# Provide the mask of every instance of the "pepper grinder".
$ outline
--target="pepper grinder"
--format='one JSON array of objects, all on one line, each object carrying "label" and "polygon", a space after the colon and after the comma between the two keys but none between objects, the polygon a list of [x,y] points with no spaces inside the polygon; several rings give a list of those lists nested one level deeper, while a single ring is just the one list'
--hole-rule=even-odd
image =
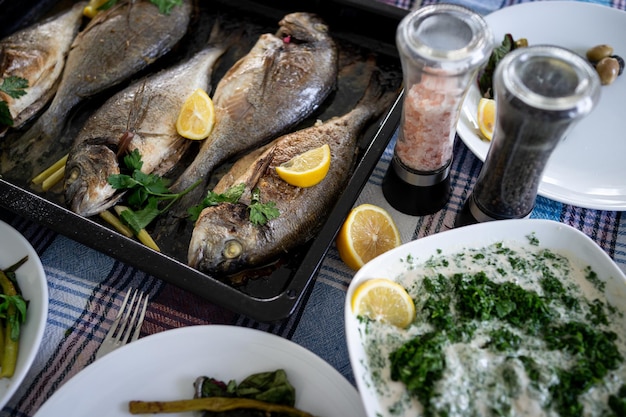
[{"label": "pepper grinder", "polygon": [[545,45],[540,45],[516,49],[509,53],[498,63],[494,76],[494,88],[496,111],[496,120],[492,142],[472,192],[456,219],[456,226],[495,220],[528,218],[534,207],[540,181],[550,156],[559,143],[578,122],[592,111],[600,97],[600,80],[592,66],[576,53],[560,47]]},{"label": "pepper grinder", "polygon": [[450,193],[450,172],[457,123],[462,103],[471,83],[475,81],[478,70],[486,63],[494,46],[493,35],[482,17],[465,7],[448,4],[438,4],[423,7],[408,14],[399,24],[396,34],[396,41],[401,60],[403,75],[403,108],[393,158],[382,182],[382,191],[388,202],[399,211],[412,215],[422,215],[431,214],[439,210],[447,203]]}]

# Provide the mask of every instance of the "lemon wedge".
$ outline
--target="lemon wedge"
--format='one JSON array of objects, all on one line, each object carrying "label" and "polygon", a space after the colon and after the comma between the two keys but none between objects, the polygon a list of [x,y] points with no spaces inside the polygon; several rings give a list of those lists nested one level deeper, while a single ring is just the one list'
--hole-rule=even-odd
[{"label": "lemon wedge", "polygon": [[477,113],[477,121],[479,129],[484,138],[490,141],[492,140],[495,124],[496,111],[495,108],[495,99],[481,98],[479,101]]},{"label": "lemon wedge", "polygon": [[396,282],[389,279],[380,278],[376,278],[365,281],[357,287],[353,294],[351,301],[352,310],[354,314],[367,317],[373,320],[379,321],[394,325],[401,328],[405,328],[411,324],[415,318],[416,312],[414,302],[404,287]]},{"label": "lemon wedge", "polygon": [[215,112],[212,100],[203,89],[197,89],[187,98],[182,107],[176,122],[176,128],[178,133],[185,138],[196,140],[201,140],[206,138],[212,130],[215,123]]},{"label": "lemon wedge", "polygon": [[391,215],[383,208],[370,204],[362,204],[352,209],[343,224],[336,239],[336,244],[340,257],[347,266],[355,270],[359,269],[367,262],[381,254],[400,245],[401,239],[398,229]]},{"label": "lemon wedge", "polygon": [[326,176],[330,168],[331,156],[329,144],[325,144],[319,147],[309,150],[294,157],[290,160],[276,167],[276,171],[279,177],[291,185],[304,188],[314,186],[323,180]]}]

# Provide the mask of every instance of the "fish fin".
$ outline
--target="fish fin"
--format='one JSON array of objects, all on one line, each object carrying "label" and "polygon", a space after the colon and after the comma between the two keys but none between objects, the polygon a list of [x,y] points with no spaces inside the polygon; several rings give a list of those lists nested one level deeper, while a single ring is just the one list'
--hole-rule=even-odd
[{"label": "fish fin", "polygon": [[252,104],[248,100],[248,89],[247,87],[238,91],[230,97],[228,102],[221,107],[227,112],[231,119],[236,120],[243,120],[246,116],[253,108]]},{"label": "fish fin", "polygon": [[263,155],[257,159],[252,173],[249,177],[246,183],[246,189],[251,190],[255,188],[259,181],[265,174],[275,156],[276,146],[274,145]]}]

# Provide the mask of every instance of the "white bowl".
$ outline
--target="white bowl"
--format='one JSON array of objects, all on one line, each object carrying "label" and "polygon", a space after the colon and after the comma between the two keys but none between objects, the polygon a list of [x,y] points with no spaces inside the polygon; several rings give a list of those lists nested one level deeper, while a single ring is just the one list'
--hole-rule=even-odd
[{"label": "white bowl", "polygon": [[42,340],[48,312],[48,291],[47,282],[43,267],[37,253],[26,239],[17,231],[5,223],[0,221],[0,268],[7,269],[28,254],[28,260],[16,270],[16,277],[25,298],[29,303],[26,322],[22,325],[18,358],[14,375],[10,378],[0,379],[0,409],[5,406],[24,379],[35,358]]},{"label": "white bowl", "polygon": [[[407,243],[374,259],[359,270],[355,275],[348,289],[345,306],[345,318],[346,336],[350,359],[356,382],[368,416],[375,417],[405,415],[419,416],[421,407],[418,401],[412,398],[407,402],[408,393],[403,383],[389,380],[389,357],[382,355],[386,362],[382,367],[381,376],[372,377],[373,366],[364,348],[365,324],[353,314],[350,301],[356,288],[365,281],[372,278],[389,278],[395,280],[403,280],[406,288],[416,273],[411,269],[438,254],[447,255],[471,248],[479,249],[498,242],[509,244],[530,245],[528,236],[535,236],[539,242],[539,246],[566,256],[577,264],[590,266],[606,284],[607,301],[624,313],[621,318],[621,328],[626,330],[626,277],[614,262],[599,246],[583,233],[567,225],[549,220],[528,219],[497,221],[464,227],[443,232]],[[388,406],[402,398],[407,408],[403,414],[391,414]],[[402,329],[393,329],[394,334],[406,331]]]}]

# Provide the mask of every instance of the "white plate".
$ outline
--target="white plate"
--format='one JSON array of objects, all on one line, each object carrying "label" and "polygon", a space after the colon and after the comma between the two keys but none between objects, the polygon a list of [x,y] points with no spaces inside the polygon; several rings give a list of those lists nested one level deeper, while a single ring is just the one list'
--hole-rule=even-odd
[{"label": "white plate", "polygon": [[[330,365],[308,350],[288,340],[269,333],[242,327],[214,325],[179,328],[148,336],[117,350],[88,366],[59,389],[36,413],[36,417],[78,416],[128,416],[128,401],[133,400],[179,400],[193,397],[193,382],[199,376],[208,376],[226,381],[234,379],[238,382],[252,373],[284,369],[290,381],[296,390],[296,407],[318,416],[364,416],[365,412],[356,389]],[[189,417],[189,413],[180,413],[167,416]]]},{"label": "white plate", "polygon": [[[626,75],[622,74],[613,84],[602,87],[600,101],[592,113],[578,123],[568,137],[557,147],[548,163],[539,187],[539,195],[561,202],[592,209],[626,211],[626,164],[623,159],[626,154],[626,118],[624,114],[626,91]],[[611,44],[614,48],[614,53],[626,58],[626,12],[605,6],[573,1],[540,1],[520,4],[503,8],[484,17],[494,33],[496,42],[500,43],[506,33],[511,33],[515,39],[525,37],[530,45],[552,44],[568,48],[584,56],[586,50],[598,44]],[[476,86],[472,86],[464,103],[456,132],[472,152],[484,162],[490,143],[481,139],[475,126],[468,116],[475,118],[480,94]]]},{"label": "white plate", "polygon": [[26,239],[19,232],[0,220],[0,268],[5,269],[14,264],[28,254],[28,260],[16,272],[16,276],[23,293],[24,298],[30,302],[26,321],[23,325],[20,341],[20,348],[15,372],[12,378],[0,379],[0,409],[6,404],[24,379],[36,355],[42,340],[48,312],[48,291],[46,277],[40,260],[36,252]]},{"label": "white plate", "polygon": [[[367,279],[385,277],[393,279],[410,270],[414,265],[423,263],[432,256],[452,254],[467,248],[481,248],[497,242],[514,242],[528,246],[528,236],[534,233],[541,247],[549,248],[555,252],[566,254],[572,259],[578,259],[582,265],[589,265],[597,274],[599,278],[607,280],[606,291],[608,301],[625,313],[622,320],[626,327],[626,276],[606,253],[593,241],[583,233],[567,225],[550,220],[532,219],[523,220],[504,220],[479,224],[446,231],[410,242],[379,256],[362,267],[355,275],[347,291],[345,310],[346,335],[351,364],[359,390],[369,417],[391,417],[398,414],[390,413],[387,406],[406,392],[405,386],[401,383],[388,380],[376,383],[368,371],[368,358],[364,350],[362,338],[364,326],[351,311],[350,301],[355,289]],[[390,389],[388,396],[383,396],[377,388],[377,383],[382,384]],[[419,415],[415,409],[405,415]],[[405,262],[410,255],[415,260],[411,263]]]}]

